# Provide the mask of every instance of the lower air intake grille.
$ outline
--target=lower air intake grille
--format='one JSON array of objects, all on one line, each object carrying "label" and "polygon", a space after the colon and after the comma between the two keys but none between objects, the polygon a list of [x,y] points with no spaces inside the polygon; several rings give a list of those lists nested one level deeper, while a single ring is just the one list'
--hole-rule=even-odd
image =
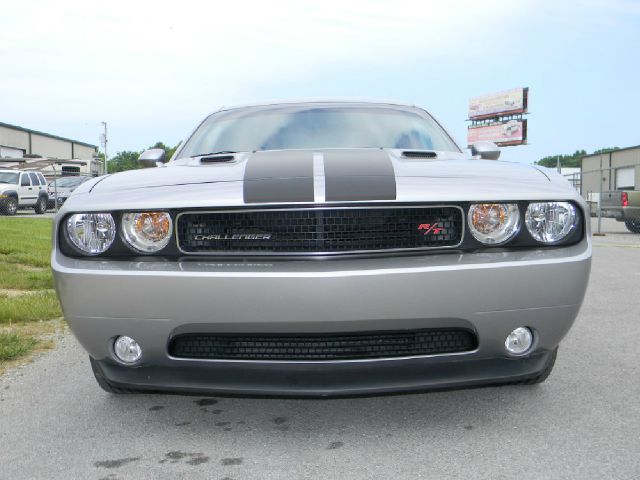
[{"label": "lower air intake grille", "polygon": [[473,351],[477,346],[476,336],[470,331],[453,329],[443,330],[428,330],[386,333],[356,334],[313,335],[250,335],[192,334],[176,337],[169,344],[169,354],[176,358],[236,360],[324,361],[407,357]]}]

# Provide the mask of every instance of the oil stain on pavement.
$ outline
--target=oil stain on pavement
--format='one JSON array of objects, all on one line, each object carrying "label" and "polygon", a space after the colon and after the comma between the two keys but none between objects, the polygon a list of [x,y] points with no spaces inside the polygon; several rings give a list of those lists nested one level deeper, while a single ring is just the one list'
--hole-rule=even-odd
[{"label": "oil stain on pavement", "polygon": [[94,464],[95,467],[102,468],[108,468],[108,469],[121,467],[126,464],[140,460],[140,457],[130,457],[126,458],[112,460],[96,461]]}]

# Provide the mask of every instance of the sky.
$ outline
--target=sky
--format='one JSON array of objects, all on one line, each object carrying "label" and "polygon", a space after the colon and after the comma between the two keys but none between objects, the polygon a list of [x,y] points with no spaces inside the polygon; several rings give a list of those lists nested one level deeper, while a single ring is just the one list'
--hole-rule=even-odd
[{"label": "sky", "polygon": [[585,1],[511,0],[386,1],[362,0],[172,1],[111,0],[99,3],[82,0],[2,0],[0,38],[0,121],[99,145],[102,121],[108,122],[109,156],[121,150],[142,150],[158,141],[173,145],[185,138],[206,115],[224,106],[280,99],[315,97],[352,97],[401,101],[424,107],[442,123],[462,147],[466,144],[468,98],[516,87],[529,87],[528,145],[504,148],[501,159],[529,163],[548,155],[615,146],[622,147],[640,144],[640,128],[636,125],[640,102],[640,0],[589,0]]}]

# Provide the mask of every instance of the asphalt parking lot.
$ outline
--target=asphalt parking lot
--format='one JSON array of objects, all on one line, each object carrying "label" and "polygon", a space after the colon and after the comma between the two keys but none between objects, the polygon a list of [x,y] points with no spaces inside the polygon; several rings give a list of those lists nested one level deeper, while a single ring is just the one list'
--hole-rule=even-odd
[{"label": "asphalt parking lot", "polygon": [[636,479],[640,477],[640,356],[637,349],[640,336],[640,235],[631,235],[614,222],[607,222],[607,237],[594,237],[594,260],[590,286],[579,318],[561,347],[554,372],[545,384],[356,399],[312,400],[214,398],[159,395],[110,396],[96,386],[85,355],[71,335],[61,336],[58,349],[0,378],[0,478],[25,479],[73,478],[92,479],[228,479],[429,478],[519,479],[594,478]]},{"label": "asphalt parking lot", "polygon": [[31,209],[22,209],[17,211],[15,217],[20,218],[46,218],[50,219],[54,218],[55,214],[54,210],[49,210],[43,214],[37,214]]}]

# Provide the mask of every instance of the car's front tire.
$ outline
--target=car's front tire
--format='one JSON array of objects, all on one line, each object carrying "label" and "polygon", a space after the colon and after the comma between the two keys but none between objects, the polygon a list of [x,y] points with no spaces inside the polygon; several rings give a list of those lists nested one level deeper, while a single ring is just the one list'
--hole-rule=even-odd
[{"label": "car's front tire", "polygon": [[16,214],[18,206],[18,200],[14,197],[8,197],[3,204],[0,204],[0,214],[3,214],[11,216]]},{"label": "car's front tire", "polygon": [[96,381],[101,388],[105,391],[112,394],[127,394],[136,393],[136,391],[131,389],[116,387],[109,383],[103,374],[98,364],[98,362],[91,357],[89,357],[92,370]]},{"label": "car's front tire", "polygon": [[46,213],[47,209],[47,200],[46,198],[41,196],[38,200],[36,204],[34,209],[36,214],[42,214]]},{"label": "car's front tire", "polygon": [[626,227],[630,232],[635,233],[640,233],[640,220],[634,219],[626,219],[624,223]]}]

